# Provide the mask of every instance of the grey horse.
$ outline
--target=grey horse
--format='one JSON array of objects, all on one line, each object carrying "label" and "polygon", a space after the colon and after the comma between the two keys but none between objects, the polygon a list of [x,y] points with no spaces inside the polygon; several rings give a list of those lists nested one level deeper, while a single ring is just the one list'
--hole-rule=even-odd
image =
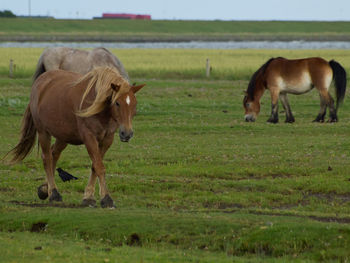
[{"label": "grey horse", "polygon": [[43,73],[47,71],[60,69],[68,71],[76,72],[81,74],[85,74],[91,71],[94,67],[107,66],[112,67],[117,69],[124,79],[130,82],[129,77],[123,65],[119,59],[113,54],[105,48],[101,47],[96,48],[90,51],[84,50],[75,49],[66,47],[55,47],[45,49],[40,57],[37,65],[36,70],[33,76],[33,82]]}]

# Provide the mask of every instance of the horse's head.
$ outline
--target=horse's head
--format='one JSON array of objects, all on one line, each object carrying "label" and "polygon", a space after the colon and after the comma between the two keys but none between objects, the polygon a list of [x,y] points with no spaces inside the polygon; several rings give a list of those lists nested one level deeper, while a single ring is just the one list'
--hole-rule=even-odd
[{"label": "horse's head", "polygon": [[254,122],[256,119],[260,111],[260,103],[258,99],[256,100],[253,99],[248,96],[248,94],[246,94],[243,100],[243,106],[245,110],[245,121],[248,122]]},{"label": "horse's head", "polygon": [[136,113],[136,109],[137,101],[135,95],[135,93],[145,86],[145,84],[141,85],[135,86],[130,86],[130,91],[124,94],[117,99],[116,103],[117,113],[116,115],[117,121],[119,125],[119,136],[121,141],[123,142],[127,142],[132,138],[133,134],[132,123],[132,119]]}]

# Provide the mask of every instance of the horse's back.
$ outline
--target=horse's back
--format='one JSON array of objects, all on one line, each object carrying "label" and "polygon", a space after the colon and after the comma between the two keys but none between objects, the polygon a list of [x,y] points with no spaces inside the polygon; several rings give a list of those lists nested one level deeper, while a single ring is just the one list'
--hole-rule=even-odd
[{"label": "horse's back", "polygon": [[41,75],[35,80],[33,84],[32,89],[40,90],[44,90],[53,89],[58,91],[61,92],[61,90],[68,89],[67,84],[72,82],[78,79],[82,76],[82,74],[70,71],[60,70],[62,69],[59,69],[55,70],[51,70],[46,72]]},{"label": "horse's back", "polygon": [[46,48],[41,56],[42,61],[45,67],[46,72],[47,71],[60,69],[63,60],[66,56],[72,50],[71,48],[63,47],[54,47],[52,48]]},{"label": "horse's back", "polygon": [[310,68],[321,67],[328,67],[329,65],[328,61],[324,59],[319,57],[315,57],[298,59],[288,59],[281,57],[277,57],[279,58],[275,58],[270,64],[269,67],[274,69],[278,68],[282,72],[291,71],[289,70],[296,71],[309,70]]},{"label": "horse's back", "polygon": [[[320,85],[326,82],[327,84],[331,82],[332,76],[332,70],[328,62],[322,58],[318,57],[310,57],[312,58],[295,59],[275,58],[270,64],[267,71],[267,78],[268,82],[277,82],[276,79],[280,82],[284,82],[286,85],[297,86],[299,83],[300,89],[307,91],[308,86],[316,85]],[[301,88],[303,85],[304,89]]]},{"label": "horse's back", "polygon": [[63,70],[76,72],[81,74],[85,74],[92,70],[93,68],[103,66],[107,66],[111,67],[116,68],[123,77],[129,82],[129,77],[123,65],[119,59],[112,53],[107,49],[100,47],[89,51],[65,47],[46,48],[39,59],[37,67],[33,77],[34,80],[44,72],[61,69]]}]

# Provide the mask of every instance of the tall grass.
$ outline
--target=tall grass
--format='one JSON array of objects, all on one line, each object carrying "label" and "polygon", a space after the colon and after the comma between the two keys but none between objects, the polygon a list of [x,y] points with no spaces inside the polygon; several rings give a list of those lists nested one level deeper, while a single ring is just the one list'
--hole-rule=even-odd
[{"label": "tall grass", "polygon": [[[210,79],[235,80],[243,79],[247,80],[265,61],[272,57],[282,56],[288,58],[299,58],[317,56],[323,57],[327,60],[334,59],[338,61],[348,70],[350,69],[350,53],[346,50],[222,50],[198,49],[194,50],[184,49],[112,49],[111,51],[120,58],[129,74],[133,78],[192,79],[206,79],[205,74],[206,60],[208,57],[212,69]],[[9,71],[9,62],[12,58],[16,66],[15,73],[15,77],[30,77],[35,71],[36,64],[43,49],[41,48],[0,48],[0,76],[7,76]]]}]

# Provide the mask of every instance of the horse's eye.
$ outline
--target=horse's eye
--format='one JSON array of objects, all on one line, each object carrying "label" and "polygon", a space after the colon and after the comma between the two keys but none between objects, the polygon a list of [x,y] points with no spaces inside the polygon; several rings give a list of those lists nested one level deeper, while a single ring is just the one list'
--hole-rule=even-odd
[{"label": "horse's eye", "polygon": [[250,107],[250,103],[246,103],[246,107]]},{"label": "horse's eye", "polygon": [[120,104],[117,102],[116,103],[116,104],[119,108]]}]

